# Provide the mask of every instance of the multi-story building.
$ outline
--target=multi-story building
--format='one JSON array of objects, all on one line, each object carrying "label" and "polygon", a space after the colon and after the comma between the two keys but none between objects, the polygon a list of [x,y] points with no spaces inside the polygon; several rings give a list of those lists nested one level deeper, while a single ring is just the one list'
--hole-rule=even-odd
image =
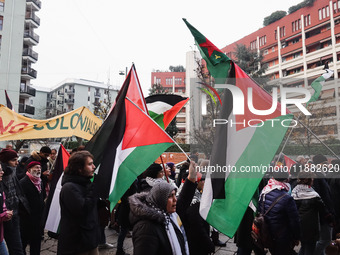
[{"label": "multi-story building", "polygon": [[0,0],[0,102],[5,105],[5,95],[4,90],[6,90],[13,104],[15,111],[22,113],[27,116],[34,116],[34,108],[31,103],[31,97],[35,96],[35,90],[31,85],[31,80],[37,78],[37,72],[31,67],[38,59],[38,54],[33,49],[39,42],[39,36],[33,31],[40,26],[40,19],[35,13],[41,9],[41,4],[40,0]]},{"label": "multi-story building", "polygon": [[[37,98],[33,100],[33,105],[41,112],[46,113],[45,118],[50,118],[60,114],[68,112],[83,106],[87,107],[91,111],[95,113],[100,103],[105,105],[105,102],[109,97],[112,103],[118,94],[118,89],[109,84],[105,84],[101,82],[92,81],[81,79],[67,79],[48,90],[40,88],[37,88]],[[37,113],[34,117],[39,118],[42,116]],[[110,96],[107,96],[109,92]]]},{"label": "multi-story building", "polygon": [[[340,117],[339,84],[337,80],[340,70],[340,1],[316,0],[313,5],[304,7],[290,14],[271,24],[264,27],[221,49],[225,54],[233,59],[235,50],[237,44],[243,44],[252,50],[256,50],[264,55],[264,63],[268,65],[266,73],[271,79],[270,84],[277,84],[279,79],[280,83],[292,87],[303,87],[308,88],[312,94],[313,92],[310,86],[312,81],[323,73],[323,65],[327,60],[331,69],[335,70],[334,75],[334,79],[325,83],[321,97],[328,100],[324,106],[330,111],[322,123],[329,127],[324,135],[330,135],[339,139]],[[316,107],[321,107],[321,103],[316,101]],[[297,111],[293,107],[292,112]]]},{"label": "multi-story building", "polygon": [[[186,87],[185,82],[186,76],[186,72],[162,72],[159,71],[151,73],[151,86],[154,84],[159,84],[163,86],[168,93],[176,94],[185,97],[186,95]],[[178,131],[177,137],[181,142],[185,142],[187,130],[186,123],[186,106],[184,106],[181,111],[177,114],[176,119]]]}]

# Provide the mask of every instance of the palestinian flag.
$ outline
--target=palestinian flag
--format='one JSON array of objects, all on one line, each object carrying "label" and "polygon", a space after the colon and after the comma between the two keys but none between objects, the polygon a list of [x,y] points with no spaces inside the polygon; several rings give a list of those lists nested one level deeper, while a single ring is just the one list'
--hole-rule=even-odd
[{"label": "palestinian flag", "polygon": [[[215,60],[221,60],[221,63],[206,64],[213,78],[233,77],[233,80],[228,80],[228,84],[235,84],[237,90],[241,90],[244,97],[244,101],[234,103],[239,107],[244,107],[243,115],[233,115],[233,100],[238,101],[240,97],[233,97],[230,91],[225,89],[223,99],[223,106],[219,118],[229,122],[216,126],[216,132],[211,156],[210,169],[207,176],[200,206],[200,214],[208,223],[229,237],[233,237],[251,200],[255,193],[262,178],[277,150],[291,122],[293,115],[287,115],[281,116],[281,107],[279,103],[273,104],[271,96],[257,85],[247,74],[222,53],[218,54],[215,46],[205,38],[194,28],[184,20],[201,48],[202,57],[206,59],[208,54],[210,61],[215,55],[222,57]],[[252,105],[255,110],[269,110],[267,115],[256,115],[248,109],[248,88],[252,88]]]},{"label": "palestinian flag", "polygon": [[[92,152],[101,151],[100,159],[100,164],[98,167],[98,172],[94,179],[95,191],[102,198],[109,198],[111,205],[111,209],[115,205],[138,176],[150,165],[169,147],[173,144],[172,140],[150,117],[143,109],[140,105],[144,102],[144,98],[138,98],[138,92],[136,87],[132,81],[133,80],[134,66],[133,66],[122,87],[116,100],[115,106],[99,130],[86,146]],[[135,98],[131,99],[128,95],[135,95]],[[102,144],[97,142],[102,140]]]},{"label": "palestinian flag", "polygon": [[64,147],[63,145],[60,145],[54,168],[52,175],[52,179],[50,183],[50,191],[46,202],[44,214],[44,219],[46,219],[45,229],[54,233],[57,233],[61,216],[60,214],[60,210],[59,197],[62,186],[61,187],[61,182],[64,170],[67,166],[70,155]]},{"label": "palestinian flag", "polygon": [[193,36],[195,40],[197,46],[203,59],[206,61],[207,67],[210,73],[215,79],[219,79],[219,81],[223,79],[223,84],[228,76],[231,65],[231,60],[221,51],[213,44],[203,35],[185,19],[183,17],[183,20],[189,29]]},{"label": "palestinian flag", "polygon": [[297,161],[295,161],[284,154],[283,153],[284,157],[285,165],[288,169],[290,171],[291,166],[297,163],[295,162]]},{"label": "palestinian flag", "polygon": [[[117,114],[115,115],[111,114],[113,110],[116,106],[117,102],[120,98],[127,97],[131,100],[141,109],[147,113],[147,110],[145,101],[139,81],[136,70],[133,64],[124,82],[124,84],[117,96],[114,104],[107,117],[111,116],[110,121],[105,121],[99,129],[96,133],[86,145],[86,149],[92,153],[94,157],[94,163],[97,167],[102,160],[107,143],[113,129],[116,124],[117,118]],[[117,106],[118,108],[122,106]]]},{"label": "palestinian flag", "polygon": [[188,102],[189,98],[182,97],[178,95],[170,94],[155,94],[157,95],[152,95],[146,98],[145,99],[147,106],[148,111],[150,116],[154,119],[156,123],[164,129],[166,129],[169,124],[186,103]]}]

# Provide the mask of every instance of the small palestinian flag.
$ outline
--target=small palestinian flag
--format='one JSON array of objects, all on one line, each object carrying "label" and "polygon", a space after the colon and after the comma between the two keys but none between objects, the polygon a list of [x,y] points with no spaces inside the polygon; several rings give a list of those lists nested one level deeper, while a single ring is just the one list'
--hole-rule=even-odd
[{"label": "small palestinian flag", "polygon": [[145,99],[150,117],[155,120],[156,123],[164,129],[166,129],[169,124],[187,102],[188,102],[189,98],[183,97],[178,95],[170,94],[156,94],[145,98]]}]

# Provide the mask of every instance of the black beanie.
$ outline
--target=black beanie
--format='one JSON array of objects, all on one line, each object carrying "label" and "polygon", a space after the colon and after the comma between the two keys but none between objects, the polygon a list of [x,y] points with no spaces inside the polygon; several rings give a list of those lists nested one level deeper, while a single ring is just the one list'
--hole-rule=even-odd
[{"label": "black beanie", "polygon": [[41,146],[40,152],[43,153],[47,153],[51,154],[51,149],[47,146],[43,146],[42,148]]},{"label": "black beanie", "polygon": [[154,164],[152,164],[146,169],[145,174],[146,177],[150,177],[156,179],[159,172],[162,171],[162,168],[160,164],[152,163]]},{"label": "black beanie", "polygon": [[321,154],[318,154],[314,156],[313,159],[313,163],[316,165],[321,163],[326,162],[328,161],[326,157],[325,156]]}]

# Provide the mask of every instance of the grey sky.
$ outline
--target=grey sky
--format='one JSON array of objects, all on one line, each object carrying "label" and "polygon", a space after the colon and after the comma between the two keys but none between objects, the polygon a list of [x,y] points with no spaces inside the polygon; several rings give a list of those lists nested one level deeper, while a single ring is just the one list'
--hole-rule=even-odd
[{"label": "grey sky", "polygon": [[193,37],[182,20],[183,16],[213,43],[218,47],[221,48],[262,27],[263,19],[276,10],[287,10],[291,6],[302,2],[297,0],[259,0],[255,1],[247,0],[239,1],[215,0],[211,1],[193,0],[174,0],[170,1],[156,0],[143,1],[137,0],[124,1],[106,0],[91,1],[87,0],[47,0],[42,2],[42,8],[37,14],[41,19],[41,27],[36,31],[40,36],[40,43],[35,49],[39,54],[39,61],[33,66],[38,72],[38,78],[32,83],[37,86],[50,87],[54,86],[67,78],[81,78],[106,82],[110,76],[110,83],[120,87],[123,82],[123,76],[118,75],[119,71],[131,66],[134,61],[145,95],[150,86],[151,80],[151,73],[154,69],[167,70],[170,65],[185,65],[185,52],[195,49]]}]

